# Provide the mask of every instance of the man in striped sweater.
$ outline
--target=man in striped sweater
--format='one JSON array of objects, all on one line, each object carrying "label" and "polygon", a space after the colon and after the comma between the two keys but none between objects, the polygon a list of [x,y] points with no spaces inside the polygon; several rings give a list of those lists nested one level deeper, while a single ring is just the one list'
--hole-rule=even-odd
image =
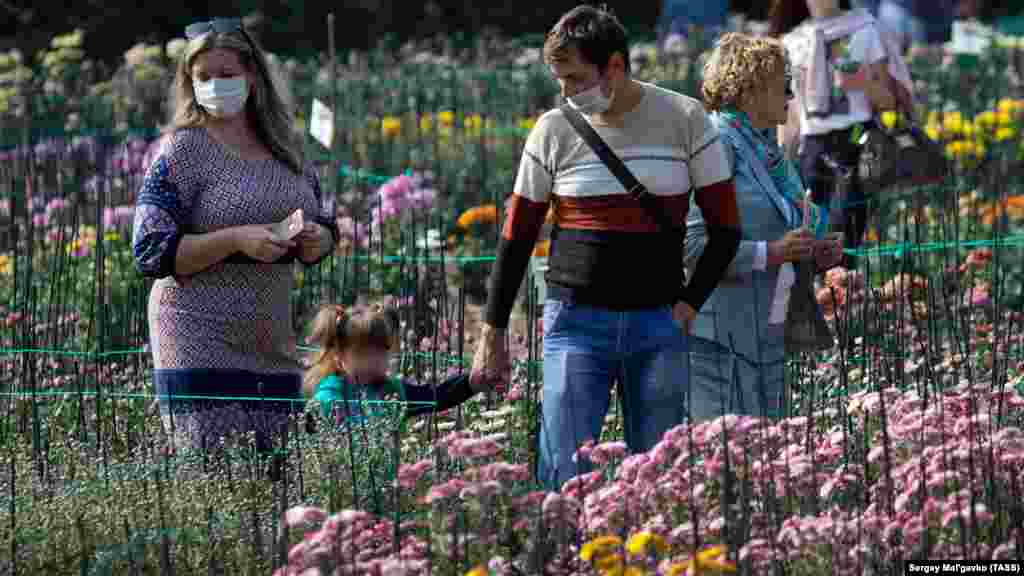
[{"label": "man in striped sweater", "polygon": [[[631,451],[649,450],[669,428],[682,422],[686,411],[685,327],[713,291],[737,251],[740,235],[734,191],[721,143],[700,101],[631,78],[627,34],[617,19],[604,9],[582,5],[565,14],[546,37],[543,56],[568,102],[579,110],[613,151],[656,198],[657,203],[679,229],[665,231],[623,187],[556,108],[543,115],[527,138],[492,272],[482,332],[471,375],[472,380],[507,380],[509,372],[505,335],[512,308],[537,236],[551,205],[555,216],[547,270],[547,300],[544,307],[543,421],[539,441],[538,479],[552,490],[589,467],[574,455],[581,442],[598,439],[608,408],[612,381],[618,382],[625,420],[625,439]],[[707,223],[709,241],[691,279],[684,283],[682,238],[691,192]]]}]

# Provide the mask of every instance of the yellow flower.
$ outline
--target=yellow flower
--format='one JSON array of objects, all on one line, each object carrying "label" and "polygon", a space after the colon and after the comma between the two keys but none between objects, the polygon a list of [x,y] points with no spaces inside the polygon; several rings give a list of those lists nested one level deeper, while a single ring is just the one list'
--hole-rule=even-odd
[{"label": "yellow flower", "polygon": [[421,133],[425,134],[430,132],[432,128],[433,124],[433,118],[431,114],[426,114],[421,116],[419,121],[419,125]]},{"label": "yellow flower", "polygon": [[454,112],[445,110],[447,111],[442,111],[437,114],[438,119],[440,126],[450,127],[454,124],[454,120],[455,116]]},{"label": "yellow flower", "polygon": [[391,116],[385,116],[381,123],[381,128],[383,136],[388,137],[394,137],[401,133],[401,121],[399,118]]},{"label": "yellow flower", "polygon": [[468,116],[464,118],[464,127],[468,130],[474,130],[478,131],[482,127],[483,121],[482,117],[478,114],[473,114],[475,115]]},{"label": "yellow flower", "polygon": [[891,129],[896,126],[899,119],[899,116],[897,112],[888,110],[881,113],[881,119],[882,123],[886,128]]},{"label": "yellow flower", "polygon": [[736,573],[736,566],[732,563],[725,560],[726,550],[725,546],[715,546],[701,551],[692,558],[684,562],[671,564],[667,572],[667,576],[680,576],[689,572],[705,575],[732,573]]},{"label": "yellow flower", "polygon": [[985,152],[985,148],[982,144],[967,140],[957,140],[946,144],[946,153],[950,156],[957,158],[975,157],[979,158],[983,156]]},{"label": "yellow flower", "polygon": [[961,131],[963,124],[963,119],[961,113],[957,110],[952,112],[948,112],[943,116],[942,125],[944,131],[948,132],[957,133]]},{"label": "yellow flower", "polygon": [[978,126],[984,128],[991,128],[995,126],[997,122],[997,114],[993,111],[984,111],[977,115],[974,122]]},{"label": "yellow flower", "polygon": [[626,543],[626,550],[632,555],[640,555],[648,553],[648,548],[652,546],[657,554],[664,554],[669,549],[663,537],[649,531],[642,531],[631,536]]},{"label": "yellow flower", "polygon": [[1000,112],[1005,112],[1008,114],[1018,113],[1024,111],[1024,99],[1020,99],[1002,98],[997,104],[997,110]]},{"label": "yellow flower", "polygon": [[940,125],[932,123],[930,123],[925,126],[925,130],[926,134],[931,140],[936,141],[941,140],[942,136],[942,129]]},{"label": "yellow flower", "polygon": [[997,129],[995,136],[995,140],[998,142],[1004,141],[1014,137],[1016,134],[1016,129],[1012,127],[1001,127]]},{"label": "yellow flower", "polygon": [[600,558],[606,555],[617,547],[622,545],[622,540],[618,536],[610,535],[595,538],[584,544],[580,552],[580,557],[583,561],[588,562],[592,561],[596,557]]},{"label": "yellow flower", "polygon": [[1009,111],[999,111],[996,115],[997,125],[1002,126],[1012,125],[1014,121],[1013,117],[1013,113]]},{"label": "yellow flower", "polygon": [[12,275],[14,266],[14,259],[8,254],[0,254],[0,276]]},{"label": "yellow flower", "polygon": [[489,572],[484,565],[480,565],[467,572],[465,576],[488,576]]},{"label": "yellow flower", "polygon": [[83,32],[81,29],[77,29],[69,34],[55,36],[51,41],[51,47],[54,49],[69,48],[77,48],[82,45],[83,37]]},{"label": "yellow flower", "polygon": [[519,127],[526,130],[532,130],[536,123],[536,119],[531,117],[529,118],[519,119]]},{"label": "yellow flower", "polygon": [[593,567],[604,574],[621,574],[625,566],[624,561],[624,556],[620,553],[611,553],[594,558]]}]

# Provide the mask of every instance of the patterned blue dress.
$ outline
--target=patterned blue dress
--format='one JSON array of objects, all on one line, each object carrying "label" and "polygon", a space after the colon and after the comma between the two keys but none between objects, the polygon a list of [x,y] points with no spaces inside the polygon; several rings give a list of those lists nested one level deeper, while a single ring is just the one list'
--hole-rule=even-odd
[{"label": "patterned blue dress", "polygon": [[154,382],[167,432],[186,447],[210,449],[229,434],[254,432],[259,450],[269,450],[291,413],[302,408],[301,367],[298,361],[290,297],[297,259],[294,250],[275,263],[261,263],[239,252],[201,272],[185,277],[174,273],[177,247],[185,234],[203,234],[230,227],[279,222],[298,208],[338,236],[334,218],[321,208],[319,180],[310,166],[300,176],[276,159],[245,160],[215,141],[203,127],[179,130],[168,137],[147,173],[137,199],[134,223],[133,251],[138,269],[147,277],[155,278],[148,301],[148,324],[154,364]]}]

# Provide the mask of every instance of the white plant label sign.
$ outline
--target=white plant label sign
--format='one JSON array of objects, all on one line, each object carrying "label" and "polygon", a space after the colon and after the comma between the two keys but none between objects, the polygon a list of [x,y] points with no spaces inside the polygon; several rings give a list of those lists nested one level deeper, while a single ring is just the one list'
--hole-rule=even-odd
[{"label": "white plant label sign", "polygon": [[334,119],[333,112],[319,100],[313,98],[310,126],[310,134],[326,148],[330,149],[333,143],[334,131]]}]

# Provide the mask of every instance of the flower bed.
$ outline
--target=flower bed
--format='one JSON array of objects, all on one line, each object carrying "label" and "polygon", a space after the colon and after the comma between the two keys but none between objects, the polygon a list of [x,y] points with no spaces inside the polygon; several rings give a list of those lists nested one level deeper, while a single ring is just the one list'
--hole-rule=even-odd
[{"label": "flower bed", "polygon": [[[311,574],[314,566],[355,574],[677,574],[688,568],[752,573],[829,574],[889,573],[903,557],[1014,558],[1024,549],[1020,480],[1024,456],[1021,339],[1024,304],[1019,235],[1024,192],[1013,188],[1023,103],[985,83],[976,91],[929,102],[928,130],[958,162],[949,183],[912,194],[896,191],[873,200],[872,239],[859,270],[831,272],[817,294],[844,346],[825,355],[792,359],[795,416],[776,423],[734,416],[675,428],[648,454],[626,454],[617,397],[601,437],[582,447],[577,459],[594,467],[555,493],[543,493],[530,481],[540,404],[540,324],[531,316],[513,332],[514,380],[506,398],[478,397],[456,411],[411,423],[409,434],[396,438],[393,418],[348,432],[311,417],[298,420],[284,452],[287,482],[273,483],[243,449],[218,461],[167,452],[149,382],[144,318],[146,285],[133,269],[128,245],[134,193],[156,147],[149,137],[112,144],[104,135],[38,142],[31,148],[8,148],[0,158],[0,250],[0,444],[8,465],[0,476],[1,571],[38,574],[138,572]],[[296,326],[320,303],[390,295],[402,309],[404,353],[396,369],[428,383],[467,366],[479,310],[451,296],[480,300],[525,131],[544,105],[523,102],[554,90],[540,72],[452,72],[448,77],[429,67],[405,77],[406,68],[350,80],[344,93],[365,95],[346,99],[338,154],[323,172],[345,241],[320,269],[297,271]],[[55,84],[35,102],[60,119],[125,92],[117,82],[78,99]],[[136,48],[121,74],[141,75],[156,95],[167,64],[164,51]],[[70,74],[80,56],[75,37],[59,39],[41,66]],[[126,125],[145,115],[143,99],[110,107]],[[437,72],[447,86],[427,94],[425,76]],[[305,97],[328,99],[323,86],[311,80]],[[540,241],[533,262],[543,264],[548,245]]]}]

